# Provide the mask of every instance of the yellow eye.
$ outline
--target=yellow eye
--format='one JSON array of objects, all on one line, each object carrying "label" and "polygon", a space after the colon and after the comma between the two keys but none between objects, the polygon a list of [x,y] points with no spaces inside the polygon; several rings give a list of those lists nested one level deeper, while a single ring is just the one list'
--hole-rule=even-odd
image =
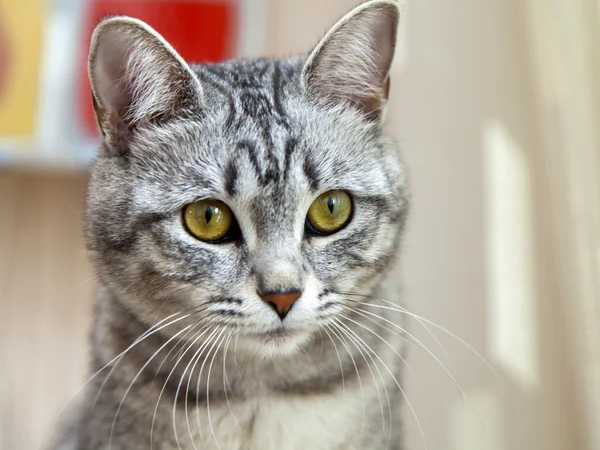
[{"label": "yellow eye", "polygon": [[348,193],[340,190],[333,190],[325,193],[319,196],[312,204],[309,209],[307,216],[307,224],[308,228],[319,233],[329,234],[338,231],[348,223],[351,217],[352,211],[352,202]]},{"label": "yellow eye", "polygon": [[233,215],[229,207],[222,202],[217,200],[211,200],[209,199],[196,202],[186,206],[183,211],[183,219],[188,231],[195,237],[204,241],[213,242],[218,241],[226,236],[230,229],[234,221]]}]

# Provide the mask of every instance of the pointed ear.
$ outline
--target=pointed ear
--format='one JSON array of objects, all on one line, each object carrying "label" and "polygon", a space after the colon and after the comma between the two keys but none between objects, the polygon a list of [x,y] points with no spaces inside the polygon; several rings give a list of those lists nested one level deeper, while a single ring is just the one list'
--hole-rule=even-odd
[{"label": "pointed ear", "polygon": [[372,0],[357,7],[336,23],[311,53],[303,69],[302,80],[303,85],[308,94],[323,104],[330,105],[345,103],[356,107],[372,120],[379,120],[386,102],[389,90],[389,72],[394,55],[397,31],[400,14],[398,2],[394,0]]},{"label": "pointed ear", "polygon": [[108,146],[118,149],[137,127],[150,122],[166,121],[175,117],[199,111],[202,92],[198,79],[179,55],[159,34],[146,24],[136,19],[125,17],[115,17],[103,21],[96,28],[92,37],[88,69],[97,121]]}]

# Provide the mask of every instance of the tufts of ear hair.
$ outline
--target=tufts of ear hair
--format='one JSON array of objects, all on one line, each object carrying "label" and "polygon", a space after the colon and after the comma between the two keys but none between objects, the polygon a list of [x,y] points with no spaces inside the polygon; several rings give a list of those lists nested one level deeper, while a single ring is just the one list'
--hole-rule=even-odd
[{"label": "tufts of ear hair", "polygon": [[304,88],[316,101],[325,106],[343,103],[356,107],[371,120],[380,120],[389,94],[389,73],[394,55],[400,11],[399,3],[394,0],[371,0],[357,7],[335,24],[311,53],[304,67],[302,78]]},{"label": "tufts of ear hair", "polygon": [[126,150],[128,140],[137,127],[156,122],[169,120],[181,116],[199,114],[202,94],[200,83],[189,67],[171,46],[153,29],[139,20],[126,17],[115,17],[102,21],[96,28],[92,37],[88,69],[92,90],[94,107],[97,121],[108,149],[120,153]]}]

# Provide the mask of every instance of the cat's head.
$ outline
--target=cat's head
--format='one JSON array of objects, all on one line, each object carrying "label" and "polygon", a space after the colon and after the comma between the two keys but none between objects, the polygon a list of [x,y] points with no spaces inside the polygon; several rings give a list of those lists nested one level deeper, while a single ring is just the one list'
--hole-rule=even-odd
[{"label": "cat's head", "polygon": [[[239,342],[264,354],[290,354],[351,306],[349,293],[370,294],[394,258],[407,210],[407,184],[392,141],[382,133],[382,122],[389,89],[389,72],[393,57],[399,13],[396,1],[370,1],[355,9],[334,26],[309,56],[280,60],[235,61],[217,65],[189,66],[164,39],[141,21],[120,17],[105,20],[97,27],[92,40],[89,69],[95,110],[104,141],[92,169],[87,212],[88,244],[103,283],[140,319],[150,324],[176,313],[191,315],[182,321],[237,333]],[[167,335],[181,329],[180,324],[164,328]]]}]

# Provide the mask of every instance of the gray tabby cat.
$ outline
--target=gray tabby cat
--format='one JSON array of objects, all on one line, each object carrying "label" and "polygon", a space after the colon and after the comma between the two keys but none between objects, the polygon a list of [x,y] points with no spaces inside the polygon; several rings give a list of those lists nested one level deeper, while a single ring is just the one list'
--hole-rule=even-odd
[{"label": "gray tabby cat", "polygon": [[397,299],[397,290],[384,287],[396,255],[408,208],[408,186],[392,140],[381,132],[400,9],[394,0],[374,0],[359,5],[329,31],[310,55],[280,60],[250,60],[190,66],[147,24],[123,16],[102,21],[93,34],[89,66],[95,110],[104,141],[91,171],[87,213],[87,242],[101,282],[93,333],[93,368],[99,372],[88,385],[85,399],[55,448],[132,450],[143,449],[303,450],[312,449],[400,449],[399,422],[402,393],[398,379],[402,361],[402,336],[393,329],[399,318],[380,298]]}]

